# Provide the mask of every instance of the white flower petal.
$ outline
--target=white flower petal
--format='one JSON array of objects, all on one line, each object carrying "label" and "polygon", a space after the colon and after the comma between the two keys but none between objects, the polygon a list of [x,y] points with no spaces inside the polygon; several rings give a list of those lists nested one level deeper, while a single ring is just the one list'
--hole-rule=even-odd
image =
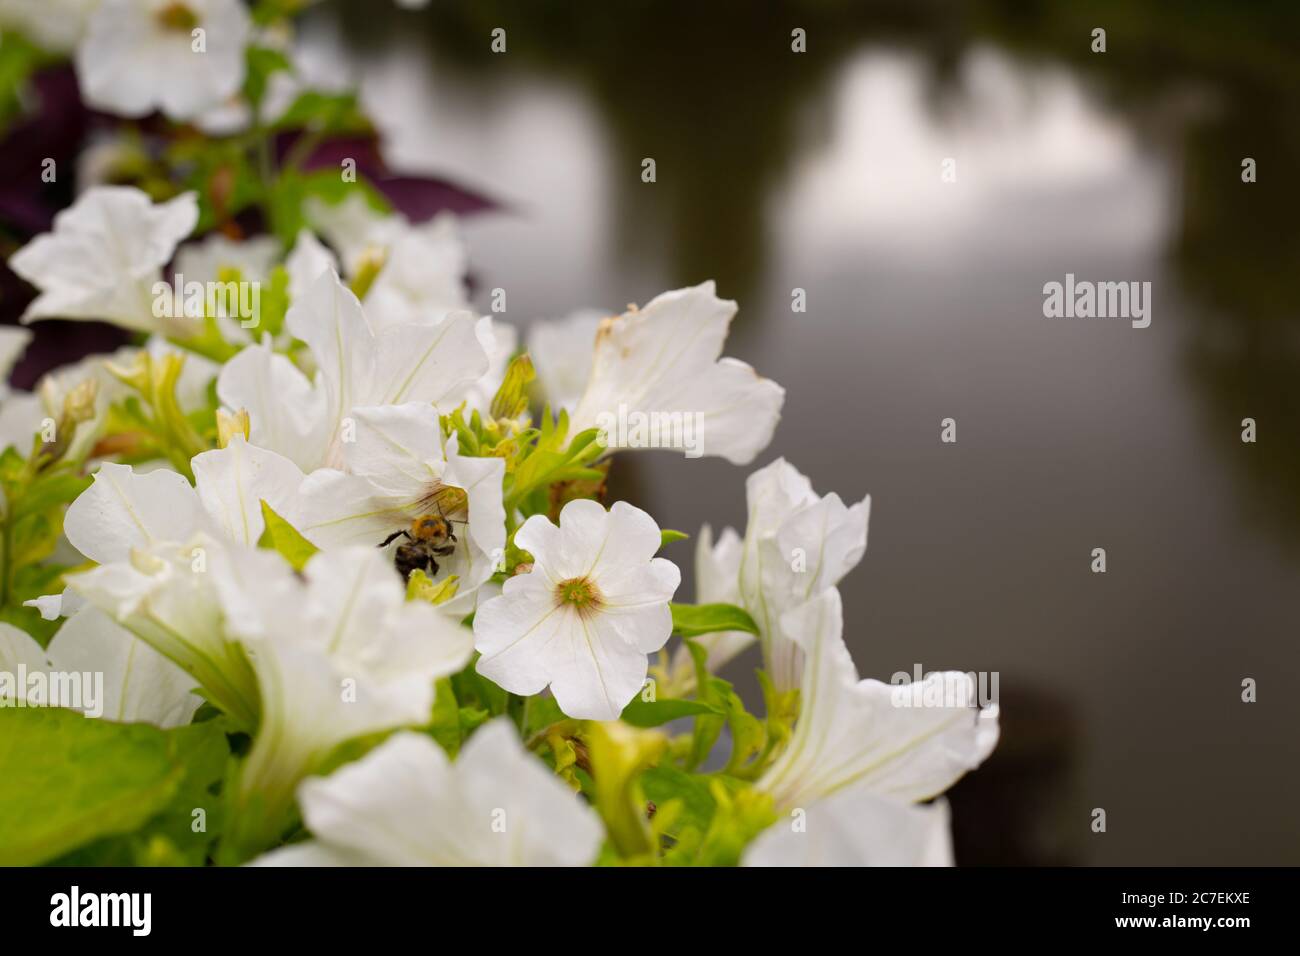
[{"label": "white flower petal", "polygon": [[[772,794],[779,808],[801,806],[849,787],[861,787],[898,800],[919,801],[938,795],[990,754],[998,738],[996,705],[979,711],[967,705],[901,706],[902,688],[859,678],[842,636],[842,608],[838,592],[830,587],[805,604],[785,614],[781,624],[788,637],[799,644],[807,655],[801,692],[802,709],[789,744],[757,784]],[[926,684],[965,681],[966,701],[976,700],[968,675],[935,673]]]},{"label": "white flower petal", "polygon": [[476,335],[487,356],[489,365],[485,374],[465,391],[463,398],[470,410],[486,414],[490,411],[491,402],[504,379],[507,368],[517,349],[518,333],[514,327],[501,320],[496,320],[490,314],[479,317],[475,325]]},{"label": "white flower petal", "polygon": [[283,517],[295,506],[299,489],[305,477],[293,462],[272,452],[247,443],[241,435],[235,435],[226,448],[202,453],[192,459],[198,498],[216,526],[229,540],[255,548],[265,528],[261,504],[263,500]]},{"label": "white flower petal", "polygon": [[[781,820],[760,835],[747,850],[742,863],[747,866],[776,867],[953,866],[948,807],[944,800],[925,807],[901,802],[858,789],[844,792],[793,811],[791,821]],[[793,826],[796,818],[801,828]]]},{"label": "white flower petal", "polygon": [[350,473],[366,478],[382,493],[400,497],[418,498],[440,475],[444,462],[438,411],[429,403],[408,403],[400,405],[363,406],[352,409],[350,416],[355,422],[355,440],[343,444],[344,465]]},{"label": "white flower petal", "polygon": [[183,540],[207,525],[207,517],[194,490],[182,476],[164,469],[141,475],[128,466],[105,462],[95,474],[93,484],[70,505],[65,519],[64,532],[70,543],[85,556],[101,564],[128,559],[132,548],[145,548],[157,542]]},{"label": "white flower petal", "polygon": [[59,594],[43,595],[34,599],[23,602],[24,606],[36,608],[43,620],[50,621],[56,620],[62,617],[69,617],[76,613],[84,604],[84,599],[72,592],[66,590]]},{"label": "white flower petal", "polygon": [[31,393],[20,392],[10,394],[0,399],[0,450],[12,446],[24,454],[30,451],[34,437],[41,429],[42,422],[47,416],[44,404],[39,396]]},{"label": "white flower petal", "polygon": [[[462,669],[472,652],[472,635],[428,604],[406,603],[399,577],[376,549],[348,548],[316,554],[304,568],[304,582],[295,602],[301,619],[287,632],[273,624],[261,629],[266,636],[247,645],[260,690],[262,722],[239,783],[245,800],[256,794],[269,809],[265,820],[277,821],[289,802],[294,786],[338,744],[367,733],[428,722],[433,704],[435,679]],[[264,610],[267,621],[284,621],[283,601],[273,592]]]},{"label": "white flower petal", "polygon": [[377,545],[394,532],[410,527],[409,499],[397,499],[381,494],[368,479],[332,469],[320,469],[307,476],[300,488],[297,504],[287,518],[301,534],[318,547],[326,549],[346,545]]},{"label": "white flower petal", "polygon": [[312,283],[302,297],[294,300],[286,315],[286,326],[291,333],[308,344],[316,361],[327,402],[328,430],[332,436],[346,414],[357,404],[372,404],[361,397],[369,387],[370,376],[374,373],[374,338],[359,300],[331,271],[321,275]]},{"label": "white flower petal", "polygon": [[528,329],[527,350],[536,370],[537,378],[552,409],[557,412],[561,409],[573,410],[586,388],[593,362],[597,332],[603,319],[611,314],[607,311],[589,309],[576,312],[560,320],[534,322]]},{"label": "white flower petal", "polygon": [[432,684],[422,707],[413,708],[409,699],[394,700],[384,689],[332,658],[324,644],[278,638],[252,642],[247,652],[258,683],[262,711],[259,729],[240,775],[239,790],[245,802],[255,796],[260,802],[262,820],[247,821],[262,827],[280,822],[291,804],[294,787],[338,745],[361,735],[406,725],[415,725],[427,720],[432,706]]},{"label": "white flower petal", "polygon": [[215,231],[198,241],[185,244],[177,251],[174,272],[182,276],[185,282],[197,281],[204,283],[218,281],[223,269],[239,269],[242,281],[260,283],[267,279],[280,253],[280,241],[272,236],[259,236],[239,241],[233,240]]},{"label": "white flower petal", "polygon": [[476,670],[510,692],[526,696],[540,693],[549,683],[552,673],[550,654],[561,644],[560,635],[567,625],[565,613],[557,606],[553,590],[544,575],[535,570],[530,573],[513,576],[505,581],[501,595],[480,605],[474,619],[475,648],[481,653]]},{"label": "white flower petal", "polygon": [[469,312],[457,312],[434,324],[406,324],[386,327],[374,339],[373,373],[369,390],[359,404],[399,404],[409,402],[430,403],[450,412],[451,398],[456,398],[488,371],[488,357],[475,331],[475,319]]},{"label": "white flower petal", "polygon": [[319,841],[337,852],[383,865],[432,866],[500,865],[575,866],[593,862],[604,832],[594,812],[523,748],[511,727],[500,719],[477,730],[454,764],[428,736],[398,733],[357,763],[346,766],[328,778],[305,780],[299,792],[305,820]]},{"label": "white flower petal", "polygon": [[311,231],[304,228],[299,231],[293,247],[285,260],[285,267],[289,277],[289,290],[291,301],[296,301],[306,294],[311,285],[323,275],[331,271],[336,273],[340,270],[337,257],[317,239]]},{"label": "white flower petal", "polygon": [[[615,626],[607,614],[599,614],[589,621],[584,620],[575,612],[565,609],[553,645],[549,649],[550,687],[561,710],[573,719],[616,720],[624,708],[643,687],[648,670],[647,654]],[[641,637],[640,644],[650,646],[655,644],[653,630],[650,637]],[[657,622],[639,621],[636,633],[643,627],[653,627]],[[666,631],[657,646],[667,641]],[[669,618],[667,630],[672,630]]]},{"label": "white flower petal", "polygon": [[467,266],[467,254],[461,241],[455,216],[448,213],[440,213],[427,222],[412,226],[400,220],[389,220],[400,223],[387,238],[384,266],[366,296],[366,305],[378,328],[436,318],[446,313],[465,309],[468,304],[464,283]]},{"label": "white flower petal", "polygon": [[43,49],[53,53],[69,54],[81,39],[90,16],[99,0],[5,0],[0,6],[0,27],[21,32]]},{"label": "white flower petal", "polygon": [[352,275],[366,258],[384,253],[388,245],[407,225],[397,216],[384,213],[374,207],[363,194],[351,191],[343,201],[331,204],[314,197],[308,200],[304,208],[311,224],[342,257],[346,274]]},{"label": "white flower petal", "polygon": [[[717,455],[737,464],[747,464],[770,442],[784,399],[784,390],[774,382],[760,377],[744,362],[719,358],[736,305],[716,297],[714,283],[707,282],[699,286],[663,293],[643,308],[603,322],[598,331],[590,380],[572,415],[571,428],[575,433],[630,414],[698,416],[700,447],[688,447],[685,432],[660,437],[661,445],[694,454]],[[620,436],[608,434],[614,448]]]},{"label": "white flower petal", "polygon": [[196,27],[203,30],[204,47],[196,51],[191,29],[163,26],[158,19],[161,5],[153,0],[103,0],[89,21],[85,38],[77,48],[76,62],[83,98],[94,108],[131,117],[144,116],[157,107],[173,120],[189,120],[224,101],[239,89],[245,74],[244,49],[251,35],[251,19],[240,0],[186,0],[185,8],[196,17]]},{"label": "white flower petal", "polygon": [[[644,533],[633,542],[620,542],[612,535],[612,515],[598,502],[586,498],[568,502],[561,511],[559,523],[558,550],[540,559],[534,552],[535,561],[540,560],[557,580],[585,577],[592,574],[608,548],[644,549]],[[619,501],[616,506],[631,507]],[[636,521],[628,521],[629,525],[635,527]]]},{"label": "white flower petal", "polygon": [[0,670],[14,675],[21,664],[29,673],[48,670],[48,662],[41,646],[26,632],[6,622],[0,622]]},{"label": "white flower petal", "polygon": [[870,497],[848,508],[835,493],[818,498],[809,480],[782,458],[751,474],[746,483],[748,517],[739,576],[741,604],[750,611],[760,630],[765,665],[778,690],[799,687],[803,654],[796,644],[784,638],[780,625],[781,615],[827,587],[834,586],[861,560],[866,548]]},{"label": "white flower petal", "polygon": [[9,259],[14,272],[37,287],[41,292],[24,313],[23,322],[44,318],[99,319],[146,332],[160,326],[161,320],[153,316],[153,288],[161,268],[172,256],[178,242],[192,231],[199,217],[195,193],[187,193],[155,206],[142,191],[129,187],[104,186],[91,188],[55,217],[53,231],[36,237]]},{"label": "white flower petal", "polygon": [[32,340],[32,333],[27,329],[3,325],[0,329],[0,383],[7,382],[14,366]]},{"label": "white flower petal", "polygon": [[[516,544],[534,555],[533,571],[508,579],[500,596],[480,604],[474,620],[475,644],[480,653],[477,670],[513,693],[533,694],[549,683],[561,709],[572,718],[614,720],[643,684],[649,666],[645,655],[663,647],[672,631],[669,603],[680,581],[680,571],[668,560],[653,557],[660,544],[659,528],[648,514],[620,501],[608,512],[597,502],[581,499],[569,502],[561,512],[558,530],[543,516],[532,516],[516,534]],[[580,608],[564,597],[575,581],[590,591],[590,602]]]},{"label": "white flower petal", "polygon": [[454,437],[447,444],[448,461],[442,479],[443,484],[464,489],[468,499],[468,526],[466,530],[470,543],[481,557],[483,577],[490,576],[500,561],[506,543],[505,514],[503,499],[504,459],[497,457],[474,457],[461,455]]},{"label": "white flower petal", "polygon": [[120,722],[144,722],[165,728],[187,725],[203,701],[193,691],[196,685],[194,678],[96,608],[84,608],[69,618],[51,640],[47,652],[52,669],[64,672],[89,672],[103,675],[104,700],[97,702],[104,719]]},{"label": "white flower petal", "polygon": [[310,840],[273,850],[251,861],[246,865],[261,867],[352,867],[377,865],[369,856],[358,853],[350,853],[329,846],[319,841]]},{"label": "white flower petal", "polygon": [[131,553],[130,561],[115,561],[67,577],[67,587],[189,673],[215,704],[227,712],[240,727],[252,729],[259,711],[256,681],[241,647],[227,636],[215,577],[208,568],[221,557],[223,546],[214,540],[198,536],[186,545],[161,544]]},{"label": "white flower petal", "polygon": [[305,471],[311,471],[323,463],[330,438],[331,422],[327,420],[327,397],[325,391],[316,387],[289,359],[274,352],[269,341],[246,347],[224,365],[218,378],[217,391],[221,402],[231,410],[247,410],[250,421],[249,439],[253,444],[281,454]]}]

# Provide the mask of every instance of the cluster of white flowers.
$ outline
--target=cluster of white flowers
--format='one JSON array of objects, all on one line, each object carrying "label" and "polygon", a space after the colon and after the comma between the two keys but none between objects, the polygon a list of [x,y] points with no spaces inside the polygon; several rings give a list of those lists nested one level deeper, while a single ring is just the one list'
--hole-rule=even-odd
[{"label": "cluster of white flowers", "polygon": [[[467,256],[452,217],[420,223],[377,209],[360,190],[337,203],[309,199],[295,239],[192,237],[202,214],[194,192],[156,203],[135,187],[94,186],[9,261],[38,292],[23,319],[107,320],[140,336],[140,343],[47,375],[32,393],[0,392],[0,443],[29,462],[20,479],[33,482],[50,466],[88,483],[60,516],[70,566],[62,590],[25,600],[58,629],[49,643],[0,623],[0,669],[96,671],[106,676],[103,719],[181,728],[209,709],[249,743],[231,783],[227,859],[274,865],[586,865],[627,846],[616,800],[641,792],[604,777],[683,755],[658,731],[622,738],[652,672],[662,695],[714,729],[694,737],[706,760],[724,720],[754,717],[718,706],[716,672],[756,640],[762,648],[771,729],[712,792],[719,807],[743,790],[757,808],[742,862],[753,865],[951,863],[947,805],[932,801],[991,752],[998,738],[997,707],[898,707],[888,684],[860,679],[845,642],[839,584],[865,554],[870,499],[846,506],[780,458],[748,475],[746,530],[699,533],[694,608],[727,623],[680,625],[679,568],[658,552],[670,538],[651,515],[622,501],[604,505],[603,480],[614,454],[646,445],[750,465],[772,441],[785,391],[722,351],[737,304],[718,298],[712,282],[672,291],[614,317],[590,310],[532,326],[522,353],[513,326],[473,312],[464,282]],[[200,125],[239,105],[253,25],[239,0],[0,0],[0,24],[20,26],[41,45],[73,54],[83,96],[91,106],[134,118],[154,111]],[[285,306],[275,322],[156,309],[167,266],[196,282],[280,283]],[[489,715],[450,704],[457,743],[445,748],[430,729],[433,712],[469,680],[504,702]],[[647,443],[606,427],[630,412],[669,423]],[[24,330],[0,330],[0,370],[7,374],[29,339]],[[312,839],[281,845],[299,818]],[[655,841],[681,837],[660,819]],[[692,640],[668,653],[675,630]],[[643,794],[633,826],[647,827]],[[554,718],[531,725],[530,706]]]}]

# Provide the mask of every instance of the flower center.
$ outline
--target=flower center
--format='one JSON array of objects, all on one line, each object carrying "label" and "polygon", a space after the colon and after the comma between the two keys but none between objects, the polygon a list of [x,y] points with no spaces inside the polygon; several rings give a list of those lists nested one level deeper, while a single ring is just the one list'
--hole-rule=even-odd
[{"label": "flower center", "polygon": [[157,21],[164,29],[188,33],[198,26],[199,20],[198,16],[184,2],[172,2],[158,10],[155,15]]},{"label": "flower center", "polygon": [[590,613],[599,609],[603,603],[603,599],[595,583],[588,578],[571,578],[561,582],[556,587],[557,602],[561,605],[571,607],[582,614]]}]

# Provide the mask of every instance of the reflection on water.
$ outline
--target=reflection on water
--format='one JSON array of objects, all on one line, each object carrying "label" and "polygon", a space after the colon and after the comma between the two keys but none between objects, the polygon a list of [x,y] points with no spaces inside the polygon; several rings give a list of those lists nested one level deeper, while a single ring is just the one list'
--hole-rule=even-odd
[{"label": "reflection on water", "polygon": [[[952,794],[962,862],[1280,863],[1300,860],[1293,809],[1300,776],[1296,756],[1300,547],[1300,329],[1295,292],[1300,134],[1294,122],[1296,15],[1283,5],[1253,4],[1251,20],[1223,5],[1056,4],[1023,2],[931,3],[650,3],[531,5],[442,0],[420,18],[368,4],[319,11],[311,43],[352,57],[398,162],[446,173],[507,200],[511,210],[468,227],[479,287],[507,287],[512,320],[627,302],[710,277],[742,305],[729,350],[788,387],[786,414],[768,456],[786,455],[822,489],[875,498],[868,558],[842,586],[853,655],[866,676],[944,667],[1001,672],[1005,734],[996,757]],[[743,469],[649,455],[621,468],[621,491],[676,528],[743,523]],[[1070,273],[1092,280],[1151,280],[1153,325],[1042,318],[1042,285]],[[1090,54],[1088,31],[1107,25],[1110,52]],[[809,54],[789,53],[789,29],[808,29]],[[1239,703],[1241,678],[1259,680],[1259,704]],[[1258,158],[1260,182],[1240,183],[1241,157]],[[488,32],[505,26],[509,53],[489,54]],[[958,444],[939,444],[939,421],[957,419]],[[1257,418],[1261,441],[1241,444],[1240,420]],[[1092,548],[1108,549],[1108,574],[1089,573]],[[808,289],[809,312],[789,312],[791,288]],[[1109,833],[1089,832],[1092,808],[1107,808]],[[655,157],[659,182],[640,182],[640,160]],[[943,158],[957,158],[957,183],[940,182]],[[747,658],[731,674],[745,685]]]}]

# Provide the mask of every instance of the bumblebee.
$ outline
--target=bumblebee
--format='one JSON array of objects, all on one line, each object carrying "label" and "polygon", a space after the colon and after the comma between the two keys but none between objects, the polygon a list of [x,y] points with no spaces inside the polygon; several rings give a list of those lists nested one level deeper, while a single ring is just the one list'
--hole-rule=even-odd
[{"label": "bumblebee", "polygon": [[452,529],[452,521],[441,515],[420,515],[413,520],[409,528],[396,531],[377,546],[383,549],[401,536],[408,540],[397,547],[393,563],[404,579],[408,579],[415,569],[424,570],[431,578],[439,572],[437,558],[453,555],[458,540]]}]

